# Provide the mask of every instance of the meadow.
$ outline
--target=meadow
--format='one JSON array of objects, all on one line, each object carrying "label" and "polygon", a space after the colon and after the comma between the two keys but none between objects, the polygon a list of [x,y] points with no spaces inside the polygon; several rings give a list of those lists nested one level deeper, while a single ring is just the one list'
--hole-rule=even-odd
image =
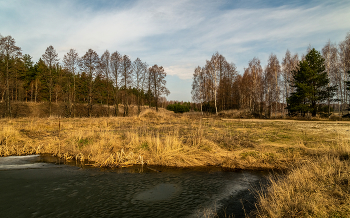
[{"label": "meadow", "polygon": [[218,166],[230,170],[246,169],[255,170],[281,170],[286,173],[271,176],[267,191],[255,190],[258,198],[257,210],[249,216],[266,217],[323,217],[327,216],[340,217],[350,216],[350,165],[349,161],[350,149],[350,121],[327,121],[323,120],[309,121],[286,120],[228,119],[212,116],[204,117],[194,113],[179,115],[162,109],[157,113],[151,109],[146,109],[137,117],[65,118],[54,117],[46,118],[30,118],[0,119],[0,156],[36,154],[49,154],[68,160],[85,161],[97,167],[125,167],[136,164],[157,165],[179,167],[208,166]]}]

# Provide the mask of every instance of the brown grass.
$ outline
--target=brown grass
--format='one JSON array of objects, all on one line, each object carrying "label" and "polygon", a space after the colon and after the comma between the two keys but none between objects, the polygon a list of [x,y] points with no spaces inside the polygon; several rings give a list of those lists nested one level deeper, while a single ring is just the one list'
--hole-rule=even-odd
[{"label": "brown grass", "polygon": [[182,167],[215,165],[232,169],[277,169],[288,170],[287,175],[271,177],[267,191],[258,191],[257,211],[251,216],[264,217],[350,217],[349,185],[350,165],[349,161],[350,149],[350,122],[332,121],[319,121],[223,119],[219,117],[211,117],[203,118],[195,114],[178,115],[160,108],[159,114],[152,109],[146,109],[138,116],[129,117],[89,118],[32,118],[0,119],[0,156],[36,154],[51,154],[68,160],[73,159],[80,161],[93,161],[95,166],[104,167],[123,167],[135,164],[144,164]]},{"label": "brown grass", "polygon": [[288,169],[293,164],[300,163],[309,158],[326,154],[338,144],[340,139],[349,144],[349,135],[350,124],[338,122],[302,122],[283,120],[276,121],[260,120],[229,120],[209,118],[202,119],[201,117],[188,115],[177,115],[163,109],[158,113],[151,109],[147,109],[142,112],[140,116],[129,117],[91,118],[30,118],[0,119],[0,156],[50,153],[61,158],[93,161],[97,166],[124,166],[143,163],[170,166],[196,166],[217,165],[233,169]]},{"label": "brown grass", "polygon": [[262,191],[258,192],[258,199],[257,210],[250,216],[255,217],[344,217],[350,217],[350,177],[349,146],[347,145],[343,150],[338,153],[332,154],[316,159],[312,159],[296,167],[285,176],[280,176],[270,177],[270,183],[266,191]]}]

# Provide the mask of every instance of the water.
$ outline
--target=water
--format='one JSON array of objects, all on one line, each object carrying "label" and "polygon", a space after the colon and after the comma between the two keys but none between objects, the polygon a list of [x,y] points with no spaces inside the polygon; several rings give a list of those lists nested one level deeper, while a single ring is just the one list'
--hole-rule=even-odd
[{"label": "water", "polygon": [[248,190],[263,180],[266,173],[245,171],[237,172],[225,172],[218,168],[179,169],[160,167],[136,167],[117,169],[103,169],[88,167],[77,167],[73,161],[67,164],[58,164],[57,159],[47,156],[30,155],[19,157],[0,157],[0,205],[1,217],[153,217],[203,217],[207,215],[216,213],[222,217],[233,214],[237,217],[244,217],[244,213],[254,209],[255,196]]}]

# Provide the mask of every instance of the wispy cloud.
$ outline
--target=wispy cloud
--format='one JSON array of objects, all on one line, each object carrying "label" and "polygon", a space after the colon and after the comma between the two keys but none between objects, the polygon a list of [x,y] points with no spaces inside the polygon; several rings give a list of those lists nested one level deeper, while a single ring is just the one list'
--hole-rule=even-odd
[{"label": "wispy cloud", "polygon": [[[205,64],[205,60],[217,51],[221,53],[231,62],[235,63],[239,71],[243,71],[249,60],[256,56],[262,60],[263,65],[272,51],[281,59],[287,48],[294,52],[304,52],[309,43],[320,50],[328,39],[338,42],[344,39],[346,34],[350,29],[350,1],[327,2],[321,1],[311,1],[306,4],[301,1],[289,2],[283,5],[279,1],[267,3],[257,0],[250,4],[243,1],[200,1],[196,0],[164,1],[151,0],[118,2],[100,1],[54,1],[34,0],[22,1],[16,0],[10,1],[0,0],[0,34],[5,35],[11,35],[17,40],[17,44],[22,47],[24,53],[30,53],[36,61],[44,52],[47,46],[53,45],[59,53],[60,59],[71,48],[75,48],[81,55],[91,48],[101,54],[104,50],[108,49],[112,52],[117,50],[121,53],[130,55],[132,59],[139,57],[150,64],[158,64],[164,66],[169,75],[177,76],[182,79],[190,79],[196,66]],[[185,100],[190,99],[189,90]]]}]

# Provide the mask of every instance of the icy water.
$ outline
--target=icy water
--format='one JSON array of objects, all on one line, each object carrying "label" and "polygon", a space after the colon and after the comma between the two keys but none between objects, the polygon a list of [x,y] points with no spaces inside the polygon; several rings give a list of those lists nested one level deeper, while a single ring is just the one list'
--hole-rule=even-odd
[{"label": "icy water", "polygon": [[208,168],[191,168],[179,169],[159,167],[136,167],[117,169],[103,169],[88,167],[82,167],[72,162],[64,164],[58,162],[55,157],[31,155],[27,156],[0,157],[0,217],[145,217],[206,217],[210,214],[217,214],[221,217],[232,215],[243,218],[245,213],[249,213],[254,207],[255,199],[251,189],[264,182],[266,173],[245,171],[235,172],[226,172],[214,167]]}]

